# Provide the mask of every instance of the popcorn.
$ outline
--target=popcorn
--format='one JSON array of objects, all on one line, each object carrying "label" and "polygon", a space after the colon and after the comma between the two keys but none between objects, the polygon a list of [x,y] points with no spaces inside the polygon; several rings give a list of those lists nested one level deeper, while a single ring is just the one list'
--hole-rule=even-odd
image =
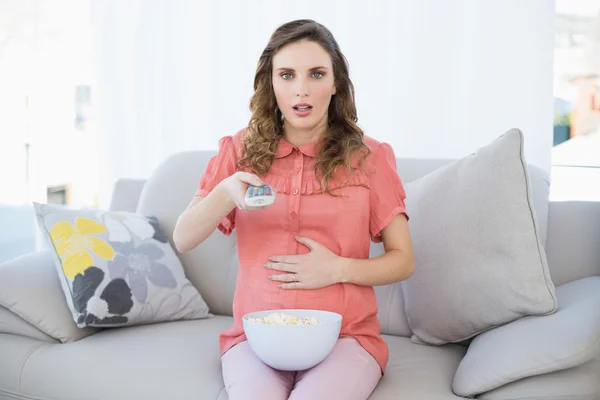
[{"label": "popcorn", "polygon": [[281,313],[272,313],[262,318],[248,318],[249,321],[254,323],[274,325],[315,325],[320,323],[320,321],[313,317],[310,318],[306,317],[302,319],[297,317],[293,315]]}]

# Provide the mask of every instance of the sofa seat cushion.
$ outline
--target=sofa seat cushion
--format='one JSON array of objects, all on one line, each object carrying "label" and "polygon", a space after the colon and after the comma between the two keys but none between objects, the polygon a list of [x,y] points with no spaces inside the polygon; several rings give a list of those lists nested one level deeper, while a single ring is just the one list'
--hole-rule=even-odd
[{"label": "sofa seat cushion", "polygon": [[[228,400],[222,380],[218,337],[220,332],[232,323],[231,317],[219,316],[203,320],[181,321],[104,330],[76,342],[55,344],[9,334],[0,334],[0,399],[73,399],[93,398],[98,400],[123,398],[132,399],[201,399]],[[415,344],[408,338],[383,335],[390,348],[390,359],[386,373],[369,400],[398,399],[456,400],[464,398],[452,394],[451,385],[455,371],[466,351],[465,347],[458,345],[431,346]],[[596,360],[591,363],[569,370],[519,381],[478,397],[485,399],[576,399],[581,400],[596,399],[600,390],[597,377],[600,372],[600,363]],[[564,397],[569,393],[575,397]]]},{"label": "sofa seat cushion", "polygon": [[182,321],[108,329],[76,342],[64,344],[45,344],[30,355],[21,377],[21,390],[23,394],[34,398],[76,400],[87,398],[102,399],[219,399],[223,391],[218,340],[219,333],[231,325],[231,317],[217,317],[207,319]]},{"label": "sofa seat cushion", "polygon": [[[218,338],[220,332],[232,323],[231,317],[218,316],[203,320],[183,321],[107,329],[78,341],[64,344],[53,344],[10,336],[27,342],[11,366],[13,373],[10,386],[2,385],[0,389],[7,387],[23,396],[44,399],[80,399],[84,398],[109,399],[122,398],[139,399],[162,398],[227,400],[222,379]],[[449,345],[438,347],[415,344],[408,338],[383,335],[390,348],[390,361],[384,377],[371,399],[425,398],[433,400],[460,399],[451,393],[451,384],[454,373],[467,348],[457,345]],[[34,349],[29,356],[23,369],[18,390],[18,373],[30,347]],[[0,345],[7,342],[3,334]]]},{"label": "sofa seat cushion", "polygon": [[456,370],[467,349],[463,346],[454,344],[439,346],[431,346],[412,343],[411,338],[383,335],[384,339],[388,344],[390,351],[390,358],[386,372],[370,399],[370,400],[399,399],[416,399],[441,400],[464,399],[452,393],[452,381]]}]

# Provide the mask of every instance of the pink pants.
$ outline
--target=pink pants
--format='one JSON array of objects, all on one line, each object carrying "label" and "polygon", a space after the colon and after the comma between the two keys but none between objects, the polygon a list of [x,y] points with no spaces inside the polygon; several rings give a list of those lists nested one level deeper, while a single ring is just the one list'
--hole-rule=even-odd
[{"label": "pink pants", "polygon": [[367,400],[382,376],[380,367],[373,357],[360,345],[356,339],[349,337],[341,337],[338,341],[327,358],[321,363],[309,370],[298,372],[274,370],[259,360],[246,341],[241,343],[228,350],[222,357],[223,377],[229,400],[282,400],[286,399],[301,400],[313,400],[317,399],[336,400]]}]

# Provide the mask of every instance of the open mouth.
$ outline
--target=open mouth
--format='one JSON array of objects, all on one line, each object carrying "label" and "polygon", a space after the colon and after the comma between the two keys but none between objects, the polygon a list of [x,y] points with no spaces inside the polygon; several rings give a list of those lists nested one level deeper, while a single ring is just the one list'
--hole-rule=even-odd
[{"label": "open mouth", "polygon": [[297,105],[293,106],[294,109],[298,111],[307,111],[313,108],[311,107],[313,106],[306,104],[302,104],[304,105]]}]

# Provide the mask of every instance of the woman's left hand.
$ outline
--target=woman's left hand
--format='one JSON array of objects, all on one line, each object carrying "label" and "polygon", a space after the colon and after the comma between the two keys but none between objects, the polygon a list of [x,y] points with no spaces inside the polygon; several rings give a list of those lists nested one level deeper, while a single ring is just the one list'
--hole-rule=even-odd
[{"label": "woman's left hand", "polygon": [[340,282],[340,274],[342,257],[338,256],[332,252],[325,246],[310,238],[297,236],[296,240],[310,249],[310,253],[299,255],[287,255],[273,256],[269,257],[270,262],[264,264],[264,267],[283,272],[279,274],[270,275],[269,279],[280,282],[279,287],[285,289],[319,289]]}]

